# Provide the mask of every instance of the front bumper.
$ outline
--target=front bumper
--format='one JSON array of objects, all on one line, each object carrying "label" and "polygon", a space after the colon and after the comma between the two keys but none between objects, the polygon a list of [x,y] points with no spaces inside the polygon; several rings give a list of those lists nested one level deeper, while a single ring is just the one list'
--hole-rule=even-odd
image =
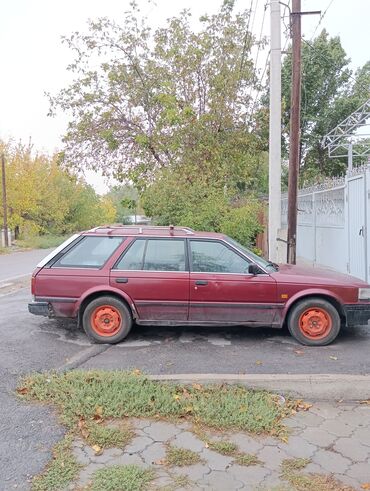
[{"label": "front bumper", "polygon": [[28,304],[28,308],[29,312],[35,315],[37,315],[49,317],[51,313],[50,307],[48,302],[36,302],[36,301]]},{"label": "front bumper", "polygon": [[347,321],[347,325],[350,326],[363,325],[367,325],[370,318],[370,303],[366,304],[362,304],[344,305],[344,309]]}]

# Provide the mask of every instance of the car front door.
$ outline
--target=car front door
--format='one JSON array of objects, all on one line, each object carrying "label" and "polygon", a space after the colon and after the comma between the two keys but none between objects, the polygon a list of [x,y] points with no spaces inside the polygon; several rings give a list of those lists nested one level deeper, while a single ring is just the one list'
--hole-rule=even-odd
[{"label": "car front door", "polygon": [[278,307],[276,303],[277,297],[276,281],[267,274],[252,275],[248,273],[248,268],[251,263],[246,257],[221,240],[191,239],[189,243],[190,275],[190,293],[189,320],[194,322],[207,323],[220,322],[270,326],[273,322]]},{"label": "car front door", "polygon": [[141,321],[186,321],[188,317],[189,295],[189,273],[185,239],[177,238],[148,238],[144,237],[132,240],[110,273],[110,284],[128,294],[134,302]]}]

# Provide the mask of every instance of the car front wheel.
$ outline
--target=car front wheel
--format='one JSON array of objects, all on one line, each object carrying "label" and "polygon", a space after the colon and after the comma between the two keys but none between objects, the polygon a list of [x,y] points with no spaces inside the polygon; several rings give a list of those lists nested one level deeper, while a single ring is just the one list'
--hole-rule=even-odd
[{"label": "car front wheel", "polygon": [[104,343],[115,344],[121,341],[127,336],[131,329],[132,325],[132,316],[127,306],[117,298],[110,296],[102,296],[93,300],[88,304],[83,313],[82,322],[83,327],[88,337],[95,343]]},{"label": "car front wheel", "polygon": [[329,302],[320,298],[310,298],[301,301],[294,305],[289,314],[287,322],[289,331],[293,337],[303,345],[312,346],[322,346],[327,345],[334,341],[340,330],[341,322],[339,314],[336,308]]}]

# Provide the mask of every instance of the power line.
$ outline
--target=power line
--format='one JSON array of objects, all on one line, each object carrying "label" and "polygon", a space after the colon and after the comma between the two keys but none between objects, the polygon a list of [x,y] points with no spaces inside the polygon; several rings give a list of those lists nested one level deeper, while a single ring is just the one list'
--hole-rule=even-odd
[{"label": "power line", "polygon": [[329,4],[328,5],[321,15],[319,19],[318,23],[311,37],[311,42],[314,37],[315,34],[320,25],[328,10],[331,6],[334,1],[335,0],[330,0]]},{"label": "power line", "polygon": [[[261,48],[263,31],[264,23],[266,14],[267,6],[267,1],[264,6],[263,16],[261,26],[259,38],[257,51],[255,60],[254,65],[256,70],[259,56],[260,48]],[[252,86],[250,89],[248,98],[251,98],[252,92]],[[252,117],[254,109],[254,104],[253,104],[251,112],[250,117]],[[258,95],[259,91],[257,88],[257,93],[256,98]]]}]

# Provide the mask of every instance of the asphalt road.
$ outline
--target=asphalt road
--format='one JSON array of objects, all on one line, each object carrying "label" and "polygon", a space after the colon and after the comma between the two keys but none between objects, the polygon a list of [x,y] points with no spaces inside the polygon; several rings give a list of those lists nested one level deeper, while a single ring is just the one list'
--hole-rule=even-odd
[{"label": "asphalt road", "polygon": [[54,249],[36,249],[38,250],[33,250],[0,255],[0,282],[9,280],[32,273],[38,262],[49,254]]},{"label": "asphalt road", "polygon": [[[269,329],[223,328],[167,328],[134,326],[128,338],[118,346],[91,345],[83,332],[79,331],[73,322],[60,322],[30,315],[27,311],[27,304],[30,298],[29,290],[20,286],[18,292],[0,288],[0,332],[2,341],[0,345],[0,406],[2,410],[0,421],[0,491],[17,490],[28,490],[30,476],[39,472],[50,458],[50,449],[60,437],[63,431],[51,409],[37,405],[28,405],[18,400],[14,393],[18,378],[32,371],[64,368],[90,368],[119,369],[138,368],[152,374],[201,373],[259,374],[293,373],[327,373],[370,374],[370,326],[343,331],[335,343],[327,347],[310,348],[301,346],[289,336],[287,332]],[[37,261],[35,254],[28,257],[28,261]],[[2,275],[1,261],[11,256],[1,256],[0,269]],[[38,253],[39,259],[48,252]]]}]

